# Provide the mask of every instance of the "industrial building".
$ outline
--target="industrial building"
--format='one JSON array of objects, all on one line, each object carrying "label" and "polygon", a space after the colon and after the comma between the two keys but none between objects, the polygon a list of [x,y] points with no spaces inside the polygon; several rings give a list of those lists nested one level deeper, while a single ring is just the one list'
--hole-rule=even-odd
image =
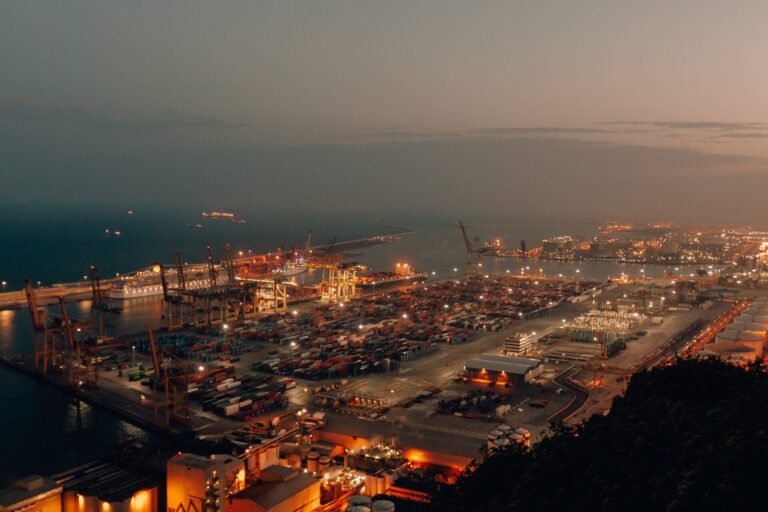
[{"label": "industrial building", "polygon": [[478,358],[470,359],[465,364],[465,375],[471,379],[494,381],[499,383],[522,384],[529,382],[543,372],[542,360],[537,359],[486,354],[482,354]]},{"label": "industrial building", "polygon": [[0,491],[0,512],[62,512],[62,497],[63,487],[51,479],[37,475],[33,475],[16,481],[9,487]]},{"label": "industrial building", "polygon": [[143,470],[115,462],[105,461],[95,461],[49,477],[33,476],[18,480],[9,488],[0,492],[0,512],[22,511],[28,512],[157,512],[161,480],[158,474],[151,469]]},{"label": "industrial building", "polygon": [[225,503],[223,498],[228,494],[242,490],[245,485],[245,470],[244,463],[238,458],[227,455],[214,455],[207,457],[185,453],[180,453],[167,461],[166,485],[167,507],[178,512],[202,511],[206,503],[205,510],[225,511]]},{"label": "industrial building", "polygon": [[351,416],[336,414],[328,414],[325,426],[314,432],[313,437],[316,441],[341,446],[354,452],[375,445],[383,439],[395,437],[397,448],[407,460],[416,465],[441,467],[460,472],[479,455],[479,447],[476,439],[455,434],[426,435],[403,426],[367,420]]},{"label": "industrial building", "polygon": [[516,333],[505,338],[504,353],[509,356],[520,357],[525,356],[532,352],[536,348],[537,344],[538,338],[535,334]]},{"label": "industrial building", "polygon": [[260,471],[260,481],[244,489],[228,498],[226,508],[228,512],[311,512],[320,506],[320,480],[313,476],[289,467],[275,465]]}]

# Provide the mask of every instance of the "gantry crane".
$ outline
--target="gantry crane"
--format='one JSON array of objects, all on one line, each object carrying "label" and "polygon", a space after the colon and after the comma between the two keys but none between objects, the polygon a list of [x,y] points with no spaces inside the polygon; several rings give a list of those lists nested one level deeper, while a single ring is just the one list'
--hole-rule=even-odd
[{"label": "gantry crane", "polygon": [[105,338],[101,341],[110,341],[116,338],[116,327],[115,316],[121,311],[110,302],[101,289],[101,284],[97,267],[91,264],[90,271],[92,293],[91,316],[91,322],[94,329],[94,333],[97,338]]},{"label": "gantry crane", "polygon": [[304,259],[308,261],[309,261],[310,258],[312,253],[311,245],[312,235],[312,230],[308,231],[308,232],[304,250]]},{"label": "gantry crane", "polygon": [[481,266],[481,251],[470,241],[466,232],[466,229],[462,221],[459,221],[459,225],[461,230],[467,254],[466,265],[466,275],[472,275],[478,273]]},{"label": "gantry crane", "polygon": [[[174,330],[181,329],[184,323],[183,314],[183,305],[184,299],[182,290],[175,289],[171,290],[167,277],[165,267],[161,262],[155,264],[159,269],[163,298],[164,309],[163,316],[168,330]],[[184,286],[184,279],[183,275],[178,278],[180,286]]]},{"label": "gantry crane", "polygon": [[125,344],[115,338],[99,337],[95,336],[94,327],[92,321],[81,322],[70,317],[63,297],[59,297],[59,301],[62,317],[62,325],[66,336],[69,353],[68,362],[68,381],[71,386],[82,386],[99,387],[99,365],[103,360],[102,352],[115,348],[124,348]]},{"label": "gantry crane", "polygon": [[[190,422],[189,400],[188,393],[189,384],[192,379],[203,380],[223,371],[222,367],[207,369],[201,367],[197,368],[173,354],[158,347],[151,326],[146,326],[149,339],[149,347],[154,373],[152,380],[153,398],[153,415],[156,420],[169,427],[173,421],[185,424]],[[175,365],[165,364],[163,355]]]},{"label": "gantry crane", "polygon": [[[152,380],[153,396],[153,415],[156,421],[163,421],[164,426],[169,426],[174,421],[189,423],[188,382],[190,373],[187,367],[183,365],[172,369],[165,365],[162,357],[165,352],[156,345],[154,334],[151,327],[147,325],[147,330],[149,338],[149,347],[154,373]],[[163,407],[163,417],[159,416]]]},{"label": "gantry crane", "polygon": [[49,315],[47,308],[39,306],[35,291],[30,280],[26,278],[24,287],[32,320],[34,331],[34,360],[35,368],[44,375],[47,374],[49,366],[58,366],[63,364],[63,356],[66,343],[64,329],[61,319]]}]

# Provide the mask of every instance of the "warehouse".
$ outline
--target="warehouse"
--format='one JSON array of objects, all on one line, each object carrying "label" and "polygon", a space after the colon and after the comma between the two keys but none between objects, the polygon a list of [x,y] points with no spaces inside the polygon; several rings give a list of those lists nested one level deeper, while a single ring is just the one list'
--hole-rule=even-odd
[{"label": "warehouse", "polygon": [[271,466],[261,472],[259,481],[227,499],[227,510],[234,512],[300,512],[316,510],[320,505],[320,482],[317,478],[288,467],[278,466]]},{"label": "warehouse", "polygon": [[521,384],[531,381],[543,371],[543,366],[540,359],[525,358],[486,354],[482,354],[477,358],[468,360],[465,365],[465,373],[468,378],[494,382]]}]

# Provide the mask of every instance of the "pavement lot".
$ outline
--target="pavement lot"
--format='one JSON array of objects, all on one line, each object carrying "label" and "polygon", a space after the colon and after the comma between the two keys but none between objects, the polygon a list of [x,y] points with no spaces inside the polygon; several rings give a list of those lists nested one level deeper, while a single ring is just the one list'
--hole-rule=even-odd
[{"label": "pavement lot", "polygon": [[[461,396],[478,384],[455,383],[454,378],[462,369],[465,361],[482,353],[501,353],[506,337],[516,332],[526,333],[555,331],[563,322],[595,307],[591,300],[578,303],[563,302],[543,317],[517,323],[503,331],[486,333],[478,339],[459,345],[441,345],[437,352],[402,363],[400,368],[390,373],[372,374],[349,379],[355,393],[386,400],[391,408],[380,420],[421,429],[427,432],[459,434],[480,440],[497,424],[504,423],[514,427],[522,426],[530,429],[535,439],[548,429],[547,418],[571,401],[573,395],[567,390],[558,395],[554,392],[561,386],[551,381],[557,373],[571,367],[572,362],[548,359],[544,372],[536,383],[512,388],[495,388],[509,394],[508,403],[513,405],[511,413],[495,422],[431,413],[436,409],[438,400]],[[647,335],[628,343],[627,349],[602,363],[617,368],[631,368],[645,356],[697,318],[713,319],[727,310],[727,304],[717,304],[705,312],[699,309],[667,315],[661,325],[644,324],[638,328],[647,331]],[[570,421],[580,421],[594,413],[606,411],[615,395],[623,391],[626,381],[614,375],[604,375],[585,408],[572,417]],[[150,396],[151,390],[138,382],[128,383],[127,373],[120,379],[115,371],[102,373],[104,388],[134,400],[140,395]],[[195,426],[206,432],[222,432],[242,424],[200,410],[192,401],[191,408],[196,417]],[[288,347],[269,344],[260,345],[253,343],[236,364],[240,373],[250,372],[252,363],[265,359],[270,353],[288,351]],[[287,393],[293,410],[311,406],[311,388],[323,382],[303,382],[297,378],[297,387]],[[542,348],[541,352],[577,351],[593,356],[599,349],[595,345],[573,342],[564,338]],[[407,408],[393,406],[403,400],[414,397],[431,386],[443,389],[438,395]],[[632,290],[635,285],[623,285],[600,295],[602,300],[609,300]],[[575,378],[591,390],[595,385],[596,374],[590,371],[582,371]],[[527,406],[526,400],[547,399],[550,403],[542,409]],[[136,355],[148,369],[151,365],[147,357]],[[151,400],[144,400],[145,408],[151,404]]]}]

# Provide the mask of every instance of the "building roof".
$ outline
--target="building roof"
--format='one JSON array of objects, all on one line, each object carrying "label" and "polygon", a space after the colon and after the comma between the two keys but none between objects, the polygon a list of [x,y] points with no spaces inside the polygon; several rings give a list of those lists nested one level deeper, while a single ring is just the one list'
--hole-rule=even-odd
[{"label": "building roof", "polygon": [[46,477],[42,477],[38,475],[33,475],[16,481],[13,486],[0,490],[0,507],[6,507],[10,508],[14,506],[48,493],[53,495],[62,493],[62,487],[54,481]]},{"label": "building roof", "polygon": [[404,424],[398,425],[388,422],[368,420],[340,414],[330,413],[326,416],[327,423],[321,430],[366,439],[372,439],[376,438],[388,440],[392,435],[396,435],[398,448],[403,449],[411,448],[473,459],[477,457],[484,440],[459,434],[452,434],[427,430],[422,427],[410,427]]},{"label": "building roof", "polygon": [[126,466],[113,462],[97,461],[77,467],[50,477],[67,490],[73,490],[85,496],[95,496],[104,501],[111,502],[122,501],[131,497],[135,492],[159,486],[162,478],[150,469],[142,470]]},{"label": "building roof", "polygon": [[464,366],[469,369],[483,369],[498,372],[504,372],[516,375],[523,375],[541,365],[541,361],[537,359],[503,356],[487,354],[482,354],[477,358],[468,360]]},{"label": "building roof", "polygon": [[741,341],[763,341],[763,337],[755,333],[750,331],[740,330],[725,330],[717,335],[717,337],[728,340]]},{"label": "building roof", "polygon": [[179,453],[170,459],[168,463],[178,464],[201,469],[205,469],[212,466],[213,462],[206,457],[194,454],[184,453]]},{"label": "building roof", "polygon": [[728,327],[730,331],[730,329],[750,331],[759,333],[760,332],[764,333],[768,331],[768,326],[759,323],[753,322],[745,322],[739,321],[731,323]]},{"label": "building roof", "polygon": [[241,491],[233,496],[232,499],[236,499],[249,500],[254,502],[265,509],[269,509],[279,504],[297,494],[314,485],[319,485],[319,480],[312,476],[292,470],[297,475],[284,481],[270,482],[261,481]]},{"label": "building roof", "polygon": [[755,352],[755,349],[751,347],[743,346],[737,346],[726,350],[727,352],[740,353],[748,353]]}]

